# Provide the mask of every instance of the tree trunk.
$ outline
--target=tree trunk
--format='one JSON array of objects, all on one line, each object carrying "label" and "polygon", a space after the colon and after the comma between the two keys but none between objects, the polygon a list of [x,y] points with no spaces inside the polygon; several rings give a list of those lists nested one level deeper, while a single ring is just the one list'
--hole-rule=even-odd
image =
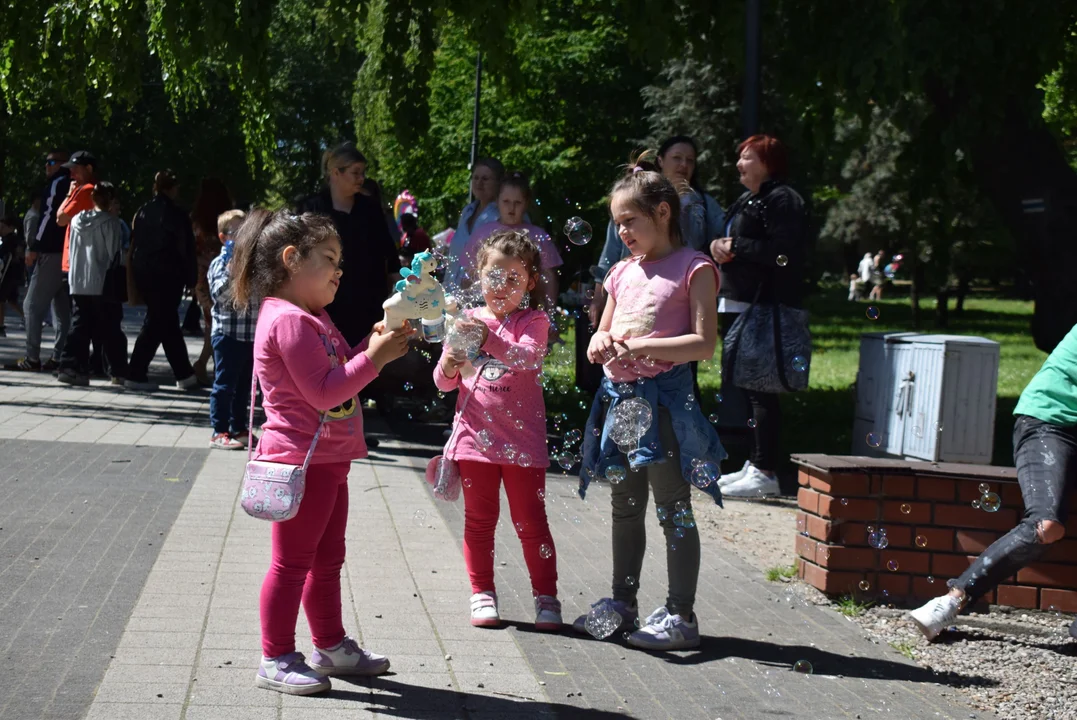
[{"label": "tree trunk", "polygon": [[[1004,110],[1004,117],[995,130],[971,139],[970,155],[979,185],[996,208],[1016,240],[1019,261],[1027,270],[1035,306],[1032,322],[1032,333],[1036,346],[1049,353],[1077,322],[1077,283],[1072,282],[1072,271],[1077,265],[1077,174],[1068,164],[1060,146],[1040,116],[1023,108],[1018,98],[1011,97]],[[945,98],[932,93],[931,100],[940,111],[950,117],[963,110]]]},{"label": "tree trunk", "polygon": [[970,290],[971,272],[968,268],[962,268],[958,273],[958,283],[956,293],[955,314],[961,314],[964,310],[964,302]]},{"label": "tree trunk", "polygon": [[943,329],[948,328],[948,318],[949,312],[948,303],[950,292],[948,287],[940,287],[936,294],[936,327]]}]

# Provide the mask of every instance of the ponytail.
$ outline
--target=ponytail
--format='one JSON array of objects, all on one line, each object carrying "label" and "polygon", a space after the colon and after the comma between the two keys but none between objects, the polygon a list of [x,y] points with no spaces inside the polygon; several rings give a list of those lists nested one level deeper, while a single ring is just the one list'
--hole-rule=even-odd
[{"label": "ponytail", "polygon": [[273,213],[263,208],[254,208],[245,218],[233,242],[233,254],[231,265],[233,302],[236,308],[243,311],[251,304],[255,253],[259,237],[273,217]]}]

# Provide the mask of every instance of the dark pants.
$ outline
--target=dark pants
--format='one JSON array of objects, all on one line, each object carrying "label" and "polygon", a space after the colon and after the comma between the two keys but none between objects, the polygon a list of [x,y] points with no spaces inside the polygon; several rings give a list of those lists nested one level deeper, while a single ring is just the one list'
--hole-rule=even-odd
[{"label": "dark pants", "polygon": [[223,335],[216,335],[211,338],[215,367],[215,377],[210,399],[210,419],[215,434],[228,432],[235,437],[247,432],[249,419],[250,386],[252,381],[254,343],[249,341],[242,341]]},{"label": "dark pants", "polygon": [[[769,473],[777,472],[780,462],[781,408],[779,394],[767,393],[746,390],[732,385],[732,378],[723,378],[722,388],[725,394],[735,391],[745,394],[751,409],[751,418],[754,422],[753,435],[753,446],[749,462],[759,469]],[[719,317],[723,341],[739,313],[721,313]]]},{"label": "dark pants", "polygon": [[170,278],[148,278],[137,278],[138,290],[145,302],[146,308],[146,317],[132,352],[129,369],[129,379],[145,383],[149,366],[159,347],[163,346],[168,361],[178,382],[184,380],[193,374],[178,316],[178,308],[182,295],[183,283]]},{"label": "dark pants", "polygon": [[1077,476],[1077,428],[1056,426],[1031,417],[1020,415],[1015,420],[1013,439],[1015,464],[1025,507],[1024,516],[1018,525],[983,551],[962,575],[949,584],[963,590],[972,604],[1003,581],[1044,554],[1048,546],[1041,542],[1038,535],[1039,524],[1045,520],[1065,524],[1068,498]]},{"label": "dark pants", "polygon": [[118,302],[106,300],[101,296],[72,295],[73,309],[71,329],[59,360],[61,368],[82,375],[89,375],[90,346],[91,340],[96,348],[100,348],[108,364],[112,377],[124,378],[127,373],[127,339],[121,327],[122,305]]}]

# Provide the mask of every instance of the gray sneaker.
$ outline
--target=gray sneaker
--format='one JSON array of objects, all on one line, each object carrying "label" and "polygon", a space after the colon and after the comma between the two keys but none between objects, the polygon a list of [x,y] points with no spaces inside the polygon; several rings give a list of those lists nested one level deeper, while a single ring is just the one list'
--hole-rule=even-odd
[{"label": "gray sneaker", "polygon": [[334,649],[326,650],[315,647],[310,665],[315,671],[327,676],[372,676],[384,674],[391,666],[388,658],[361,648],[353,638],[345,637],[344,641]]},{"label": "gray sneaker", "polygon": [[58,381],[65,384],[82,387],[89,386],[89,379],[88,375],[80,374],[70,370],[60,370],[57,376]]},{"label": "gray sneaker", "polygon": [[256,680],[256,686],[286,694],[299,695],[309,695],[328,690],[332,687],[328,678],[311,668],[305,661],[305,656],[297,651],[274,658],[262,658]]},{"label": "gray sneaker", "polygon": [[660,607],[648,617],[641,628],[630,635],[627,642],[631,646],[652,650],[676,650],[696,648],[700,643],[700,635],[694,612],[691,618],[669,614],[667,607]]},{"label": "gray sneaker", "polygon": [[[573,623],[573,628],[576,632],[593,636],[599,639],[605,639],[619,632],[630,630],[635,628],[638,617],[638,610],[636,606],[610,598],[603,598],[591,605],[591,610],[577,618]],[[588,621],[591,617],[590,628]]]}]

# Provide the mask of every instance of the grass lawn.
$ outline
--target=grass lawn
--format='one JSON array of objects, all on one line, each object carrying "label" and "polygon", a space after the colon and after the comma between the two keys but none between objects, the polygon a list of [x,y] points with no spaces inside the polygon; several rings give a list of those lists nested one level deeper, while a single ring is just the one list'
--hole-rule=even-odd
[{"label": "grass lawn", "polygon": [[[893,331],[914,331],[910,304],[905,296],[873,303],[880,311],[877,321],[866,317],[867,303],[846,302],[846,289],[821,290],[809,298],[813,344],[810,385],[805,392],[783,395],[783,446],[787,453],[815,452],[842,454],[850,453],[854,406],[853,385],[858,367],[860,334],[866,332]],[[950,313],[950,326],[940,333],[983,336],[1001,343],[993,464],[1012,465],[1012,411],[1021,392],[1047,356],[1034,346],[1030,332],[1031,302],[974,296],[967,298],[963,314]],[[545,370],[551,381],[546,398],[551,430],[556,433],[583,427],[592,397],[575,387],[573,331],[567,329],[562,333],[567,342],[548,357]],[[701,365],[699,377],[704,412],[721,414],[724,405],[716,400],[721,384],[718,369],[719,346],[715,359]],[[745,439],[726,429],[720,433],[732,456],[726,467],[739,466],[745,456],[738,448]],[[934,333],[934,299],[922,303],[922,333]]]}]

